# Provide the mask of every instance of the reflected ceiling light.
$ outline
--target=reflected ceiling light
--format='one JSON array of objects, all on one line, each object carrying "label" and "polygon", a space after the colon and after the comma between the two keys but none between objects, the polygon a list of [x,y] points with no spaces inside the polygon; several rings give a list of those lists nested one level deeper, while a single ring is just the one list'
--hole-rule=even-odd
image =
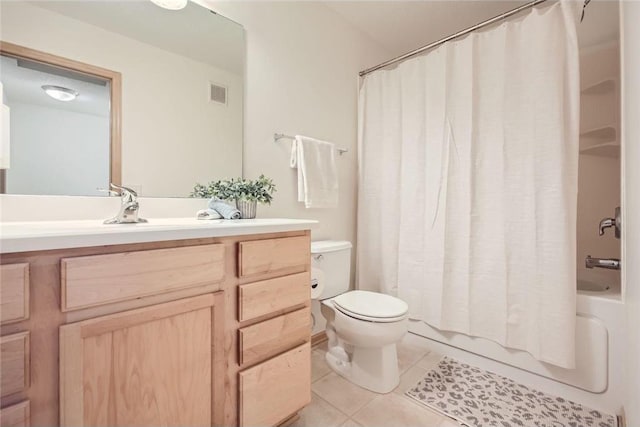
[{"label": "reflected ceiling light", "polygon": [[59,86],[49,85],[43,85],[42,88],[48,96],[57,100],[61,101],[65,101],[65,102],[74,100],[79,94],[77,91],[67,88]]},{"label": "reflected ceiling light", "polygon": [[151,0],[153,3],[163,8],[171,10],[178,10],[182,9],[187,6],[188,0]]}]

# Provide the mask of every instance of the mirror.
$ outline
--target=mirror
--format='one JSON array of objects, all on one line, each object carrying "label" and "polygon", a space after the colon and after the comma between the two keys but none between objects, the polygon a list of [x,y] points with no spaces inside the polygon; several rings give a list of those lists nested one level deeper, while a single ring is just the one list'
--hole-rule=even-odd
[{"label": "mirror", "polygon": [[147,197],[188,197],[196,183],[242,175],[242,111],[245,49],[243,27],[193,2],[178,11],[164,9],[147,0],[129,1],[20,1],[0,3],[0,81],[2,85],[2,154],[0,158],[0,192],[12,194],[85,195],[108,195],[96,189],[108,187],[109,182],[127,185]]}]

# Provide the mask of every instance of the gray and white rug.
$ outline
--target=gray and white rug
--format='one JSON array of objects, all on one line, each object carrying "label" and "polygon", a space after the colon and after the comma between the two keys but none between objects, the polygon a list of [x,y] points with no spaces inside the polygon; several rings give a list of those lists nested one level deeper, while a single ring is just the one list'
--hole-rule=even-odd
[{"label": "gray and white rug", "polygon": [[535,390],[504,377],[460,362],[446,357],[416,385],[406,392],[408,396],[429,407],[466,425],[476,427],[494,426],[503,427],[519,426],[534,427],[617,427],[617,418],[612,415],[600,412],[576,403]]}]

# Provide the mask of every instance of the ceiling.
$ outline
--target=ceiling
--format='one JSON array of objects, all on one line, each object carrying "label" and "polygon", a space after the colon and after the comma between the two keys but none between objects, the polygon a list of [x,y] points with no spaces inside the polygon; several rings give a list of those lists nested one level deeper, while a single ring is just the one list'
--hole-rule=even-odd
[{"label": "ceiling", "polygon": [[[519,6],[529,1],[496,0],[416,1],[397,0],[375,1],[361,0],[363,1],[326,1],[325,4],[386,49],[389,53],[391,58],[413,50]],[[584,48],[618,39],[619,32],[618,17],[618,1],[594,0],[588,5],[584,21],[578,28],[580,47]]]},{"label": "ceiling", "polygon": [[35,5],[66,16],[177,54],[209,64],[236,74],[242,74],[244,67],[244,30],[240,25],[193,2],[189,2],[188,6],[181,10],[173,11],[161,8],[148,1],[114,0],[74,1],[47,0],[48,1],[29,1]]}]

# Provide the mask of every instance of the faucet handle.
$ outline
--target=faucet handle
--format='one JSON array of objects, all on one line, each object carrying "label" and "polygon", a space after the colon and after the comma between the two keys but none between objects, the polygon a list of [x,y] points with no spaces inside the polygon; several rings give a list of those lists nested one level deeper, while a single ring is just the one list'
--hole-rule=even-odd
[{"label": "faucet handle", "polygon": [[621,212],[620,207],[616,207],[615,214],[613,218],[605,218],[600,221],[598,229],[599,231],[599,235],[602,236],[605,234],[605,229],[614,227],[615,231],[615,237],[619,239],[621,235]]},{"label": "faucet handle", "polygon": [[603,236],[605,233],[605,229],[610,228],[615,226],[615,219],[613,218],[603,218],[599,223],[598,229],[599,231],[599,236]]},{"label": "faucet handle", "polygon": [[[137,201],[138,195],[136,191],[131,188],[124,186],[111,183],[110,187],[119,191],[112,192],[119,195],[120,195],[123,203],[132,203]],[[111,191],[113,190],[108,190]]]}]

